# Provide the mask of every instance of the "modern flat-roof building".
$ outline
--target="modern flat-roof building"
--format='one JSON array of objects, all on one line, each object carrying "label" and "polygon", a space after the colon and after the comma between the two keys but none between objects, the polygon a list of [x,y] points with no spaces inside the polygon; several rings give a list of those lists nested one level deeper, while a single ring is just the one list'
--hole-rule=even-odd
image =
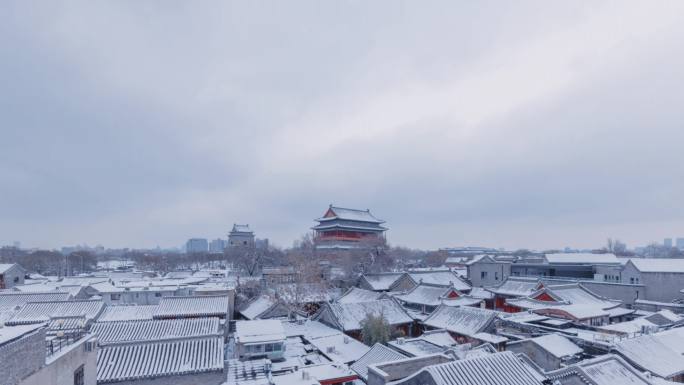
[{"label": "modern flat-roof building", "polygon": [[208,243],[207,239],[203,238],[190,238],[186,243],[186,253],[206,253],[208,250]]},{"label": "modern flat-roof building", "polygon": [[350,249],[363,247],[365,242],[375,243],[376,242],[385,243],[385,233],[388,229],[382,226],[386,221],[379,219],[372,215],[368,209],[362,210],[337,207],[331,204],[325,213],[321,218],[315,219],[319,224],[313,227],[314,235],[314,241],[318,249]]}]

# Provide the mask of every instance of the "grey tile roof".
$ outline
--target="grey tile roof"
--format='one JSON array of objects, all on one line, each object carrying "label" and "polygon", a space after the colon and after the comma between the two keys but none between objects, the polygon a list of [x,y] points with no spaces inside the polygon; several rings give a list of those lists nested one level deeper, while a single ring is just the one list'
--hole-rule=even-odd
[{"label": "grey tile roof", "polygon": [[189,296],[185,297],[163,297],[160,301],[159,306],[152,318],[194,317],[210,317],[214,316],[224,318],[226,318],[229,310],[229,296]]},{"label": "grey tile roof", "polygon": [[56,318],[84,316],[86,320],[92,320],[98,317],[104,309],[104,303],[99,300],[82,300],[80,301],[65,301],[43,302],[32,302],[28,303],[16,314],[7,322],[7,325],[15,325],[48,322],[52,318]]},{"label": "grey tile roof", "polygon": [[29,302],[39,302],[62,301],[68,300],[71,295],[67,292],[58,292],[34,292],[26,293],[22,292],[6,293],[0,293],[0,309],[4,309],[13,308],[17,306],[22,306]]},{"label": "grey tile roof", "polygon": [[205,318],[150,320],[109,322],[97,322],[91,327],[91,332],[97,334],[99,345],[107,345],[116,343],[137,341],[169,339],[187,337],[195,337],[217,335],[221,335],[219,328],[219,319],[215,317],[203,317]]},{"label": "grey tile roof", "polygon": [[114,382],[146,378],[147,379],[165,376],[218,371],[223,370],[223,337],[204,337],[202,338],[184,339],[143,343],[120,344],[101,347],[98,351],[97,364],[97,383]]},{"label": "grey tile roof", "polygon": [[354,363],[350,366],[352,370],[365,380],[368,378],[368,366],[374,364],[398,360],[406,358],[404,355],[377,342],[371,349]]},{"label": "grey tile roof", "polygon": [[541,385],[544,377],[526,363],[511,352],[503,352],[475,358],[445,363],[428,367],[424,370],[433,378],[436,385]]},{"label": "grey tile roof", "polygon": [[442,305],[435,310],[424,322],[425,325],[439,329],[444,329],[461,335],[472,336],[485,330],[497,316],[496,312],[484,309],[469,307],[451,307]]},{"label": "grey tile roof", "polygon": [[130,321],[135,320],[149,320],[153,319],[153,314],[158,310],[158,305],[117,305],[115,306],[107,306],[97,321],[102,322]]}]

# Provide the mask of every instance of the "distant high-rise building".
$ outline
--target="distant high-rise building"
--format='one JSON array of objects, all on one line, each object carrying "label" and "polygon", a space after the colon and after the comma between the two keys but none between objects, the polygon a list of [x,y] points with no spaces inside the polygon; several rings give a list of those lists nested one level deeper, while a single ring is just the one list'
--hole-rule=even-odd
[{"label": "distant high-rise building", "polygon": [[255,247],[255,237],[253,232],[250,228],[248,224],[242,225],[238,224],[234,224],[234,225],[228,236],[229,242],[229,246],[234,247],[240,246],[245,247]]},{"label": "distant high-rise building", "polygon": [[668,249],[673,247],[673,242],[672,238],[665,238],[663,244],[665,248],[669,248]]},{"label": "distant high-rise building", "polygon": [[212,240],[209,245],[209,252],[214,253],[223,253],[223,252],[227,245],[227,241],[223,239],[217,238],[219,239]]},{"label": "distant high-rise building", "polygon": [[684,238],[676,238],[676,248],[681,249],[679,250],[684,250]]},{"label": "distant high-rise building", "polygon": [[186,253],[202,253],[208,251],[208,243],[207,239],[203,238],[190,238],[186,243]]}]

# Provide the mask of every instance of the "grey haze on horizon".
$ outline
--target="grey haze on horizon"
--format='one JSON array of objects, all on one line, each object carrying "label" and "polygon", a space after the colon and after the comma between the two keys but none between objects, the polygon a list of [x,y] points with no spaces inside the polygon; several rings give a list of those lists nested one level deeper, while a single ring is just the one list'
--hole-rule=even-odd
[{"label": "grey haze on horizon", "polygon": [[684,2],[421,1],[186,2],[176,1],[46,2],[5,1],[0,4],[0,245],[18,241],[27,247],[53,247],[82,243],[119,247],[177,246],[192,236],[224,237],[233,222],[248,222],[260,236],[286,247],[305,232],[330,203],[370,210],[388,222],[390,243],[422,248],[473,245],[514,248],[599,247],[611,236],[633,245],[684,235],[684,70]]}]

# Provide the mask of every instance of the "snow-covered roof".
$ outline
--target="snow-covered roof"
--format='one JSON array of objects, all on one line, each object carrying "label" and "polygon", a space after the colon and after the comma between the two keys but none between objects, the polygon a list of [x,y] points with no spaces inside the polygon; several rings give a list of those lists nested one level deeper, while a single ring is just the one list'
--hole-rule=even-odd
[{"label": "snow-covered roof", "polygon": [[15,325],[47,322],[52,318],[84,316],[86,320],[92,320],[98,317],[104,308],[104,303],[99,300],[81,300],[79,301],[65,301],[43,302],[30,302],[23,306],[21,310],[10,319],[7,323],[9,325]]},{"label": "snow-covered roof", "polygon": [[598,306],[604,309],[612,308],[620,305],[621,301],[612,300],[598,295],[590,291],[580,284],[569,284],[565,285],[556,285],[541,289],[549,291],[563,300],[573,304],[590,304]]},{"label": "snow-covered roof", "polygon": [[582,353],[583,349],[574,344],[572,341],[558,334],[548,334],[533,338],[532,337],[531,341],[555,357],[560,359],[573,356]]},{"label": "snow-covered roof", "polygon": [[494,334],[482,332],[478,332],[480,333],[476,333],[471,337],[473,337],[481,341],[482,341],[493,344],[500,344],[505,342],[509,339],[506,337]]},{"label": "snow-covered roof", "polygon": [[343,303],[347,303],[362,302],[371,301],[379,299],[383,294],[378,292],[374,291],[367,290],[356,287],[352,287],[339,298],[338,297],[337,302]]},{"label": "snow-covered roof", "polygon": [[615,264],[619,266],[620,262],[614,254],[610,253],[601,254],[585,253],[550,253],[545,255],[546,261],[551,264]]},{"label": "snow-covered roof", "polygon": [[153,319],[153,314],[158,310],[158,305],[117,305],[115,306],[107,306],[97,321],[102,322],[130,321],[137,320],[149,320]]},{"label": "snow-covered roof", "polygon": [[439,286],[434,286],[421,284],[416,286],[404,294],[399,294],[393,295],[402,302],[408,302],[408,303],[432,306],[436,306],[441,304],[443,298],[445,298],[450,289]]},{"label": "snow-covered roof", "polygon": [[108,345],[114,343],[168,339],[188,337],[196,337],[214,335],[221,335],[219,328],[219,319],[215,317],[205,318],[156,320],[127,321],[111,322],[97,322],[92,326],[91,332],[97,334],[99,345]]},{"label": "snow-covered roof", "polygon": [[504,295],[509,296],[526,296],[536,291],[540,283],[536,280],[525,279],[509,277],[507,280],[498,286],[486,288],[490,291],[496,294]]},{"label": "snow-covered roof", "polygon": [[112,283],[108,282],[101,282],[97,283],[91,284],[88,286],[98,293],[118,293],[126,291],[126,289],[119,287],[113,285]]},{"label": "snow-covered roof", "polygon": [[281,341],[286,339],[285,332],[281,321],[275,320],[250,320],[248,321],[237,321],[236,324],[235,339],[236,343],[246,344],[261,343],[272,341]]},{"label": "snow-covered roof", "polygon": [[629,260],[635,267],[635,268],[641,272],[668,273],[684,273],[684,259],[664,258],[630,258]]},{"label": "snow-covered roof", "polygon": [[491,292],[483,288],[479,287],[472,287],[471,292],[470,290],[469,296],[480,299],[489,299],[493,298],[494,294]]},{"label": "snow-covered roof", "polygon": [[288,337],[294,337],[296,336],[303,337],[308,340],[315,338],[342,334],[342,332],[336,329],[330,327],[318,321],[308,320],[302,320],[300,321],[281,321],[286,335]]},{"label": "snow-covered roof", "polygon": [[323,222],[335,219],[348,220],[353,221],[366,222],[379,224],[386,222],[372,215],[369,210],[362,210],[338,207],[330,205],[329,209],[326,212],[323,217],[316,219],[316,221]]},{"label": "snow-covered roof", "polygon": [[337,303],[325,304],[332,312],[337,322],[343,331],[358,330],[362,328],[361,324],[368,314],[383,315],[390,325],[398,325],[411,323],[413,320],[393,299],[382,299],[373,301],[353,303]]},{"label": "snow-covered roof", "polygon": [[558,316],[562,318],[566,315],[570,316],[571,319],[582,320],[603,317],[611,314],[600,306],[592,304],[569,304],[565,305],[551,306],[534,310],[536,313],[545,315]]},{"label": "snow-covered roof", "polygon": [[574,383],[572,377],[576,377],[583,383],[589,383],[599,385],[614,385],[621,384],[640,385],[675,384],[665,381],[661,382],[655,377],[646,377],[618,356],[613,354],[608,354],[592,359],[584,360],[573,365],[548,373],[548,377],[553,380],[557,379]]},{"label": "snow-covered roof", "polygon": [[33,324],[33,325],[6,326],[0,328],[0,346],[10,343],[30,334],[43,327],[43,325],[37,325]]},{"label": "snow-covered roof", "polygon": [[402,277],[406,273],[380,273],[376,274],[365,274],[361,277],[371,286],[372,290],[377,291],[388,291],[395,282]]},{"label": "snow-covered roof", "polygon": [[648,328],[651,330],[658,329],[658,325],[655,324],[649,321],[645,318],[638,318],[633,320],[624,322],[607,325],[599,326],[597,329],[617,332],[626,334],[641,333],[644,327]]},{"label": "snow-covered roof", "polygon": [[435,330],[425,331],[419,338],[426,341],[439,346],[444,347],[450,347],[457,344],[457,341],[450,335],[447,330]]},{"label": "snow-covered roof", "polygon": [[684,373],[684,333],[684,329],[680,328],[676,328],[667,331],[645,335],[639,337],[618,342],[615,348],[618,353],[633,364],[641,368],[642,370],[651,372],[661,377],[666,378]]},{"label": "snow-covered roof", "polygon": [[399,339],[387,342],[389,346],[398,351],[403,352],[412,357],[418,357],[442,353],[447,349],[442,347],[418,337],[419,338],[403,339]]},{"label": "snow-covered roof", "polygon": [[491,310],[468,307],[451,307],[442,305],[435,310],[424,322],[424,324],[437,329],[445,329],[451,332],[467,336],[473,336],[477,333],[484,331],[493,321],[497,317],[497,313]]},{"label": "snow-covered roof", "polygon": [[248,224],[234,224],[232,229],[231,232],[232,233],[237,233],[235,232],[244,233],[252,233],[252,231],[249,226]]},{"label": "snow-covered roof", "polygon": [[20,292],[8,292],[6,293],[0,293],[0,310],[13,308],[17,306],[22,306],[29,302],[39,302],[62,301],[70,299],[70,294],[66,292],[47,292],[43,293],[39,292],[26,293]]},{"label": "snow-covered roof", "polygon": [[417,374],[424,373],[430,376],[436,385],[511,385],[540,385],[545,378],[512,352],[499,353],[440,364],[427,367]]},{"label": "snow-covered roof", "polygon": [[609,357],[603,356],[580,364],[580,366],[590,379],[598,385],[614,385],[618,384],[645,385],[649,384],[648,380],[642,376],[642,374],[637,371],[617,356],[611,355]]},{"label": "snow-covered roof", "polygon": [[3,274],[16,266],[17,267],[23,270],[20,265],[16,264],[17,263],[14,263],[10,264],[0,264],[0,274]]},{"label": "snow-covered roof", "polygon": [[666,309],[664,309],[657,312],[647,316],[644,318],[649,321],[661,326],[665,325],[678,324],[684,321],[684,317]]},{"label": "snow-covered roof", "polygon": [[251,320],[256,319],[262,314],[272,307],[276,302],[273,298],[263,295],[256,298],[249,302],[240,310],[240,314],[241,314],[246,318]]},{"label": "snow-covered roof", "polygon": [[324,363],[320,364],[306,366],[287,374],[272,377],[273,385],[309,385],[330,384],[347,383],[358,379],[357,375],[350,370],[346,365],[341,365],[333,363]]},{"label": "snow-covered roof", "polygon": [[403,359],[407,357],[402,354],[379,343],[376,343],[368,352],[358,359],[355,363],[351,365],[351,369],[359,375],[362,379],[367,380],[368,376],[368,366],[370,365]]},{"label": "snow-covered roof", "polygon": [[453,286],[456,290],[463,291],[467,291],[471,289],[470,285],[462,281],[458,275],[449,270],[439,270],[435,271],[431,271],[409,272],[410,277],[417,283],[421,283],[446,287]]},{"label": "snow-covered roof", "polygon": [[224,350],[223,337],[204,337],[198,338],[158,341],[143,343],[120,344],[104,346],[98,349],[97,366],[97,383],[103,383],[155,378],[166,376],[218,371],[223,371],[223,354]]},{"label": "snow-covered roof", "polygon": [[338,334],[329,336],[314,338],[308,341],[322,354],[332,361],[342,363],[348,363],[356,361],[366,353],[371,348],[364,344],[344,334]]},{"label": "snow-covered roof", "polygon": [[160,300],[159,307],[153,317],[158,318],[183,317],[210,317],[214,316],[222,318],[227,318],[227,314],[229,310],[229,297],[225,295],[217,296],[197,296],[175,297],[164,297]]}]

